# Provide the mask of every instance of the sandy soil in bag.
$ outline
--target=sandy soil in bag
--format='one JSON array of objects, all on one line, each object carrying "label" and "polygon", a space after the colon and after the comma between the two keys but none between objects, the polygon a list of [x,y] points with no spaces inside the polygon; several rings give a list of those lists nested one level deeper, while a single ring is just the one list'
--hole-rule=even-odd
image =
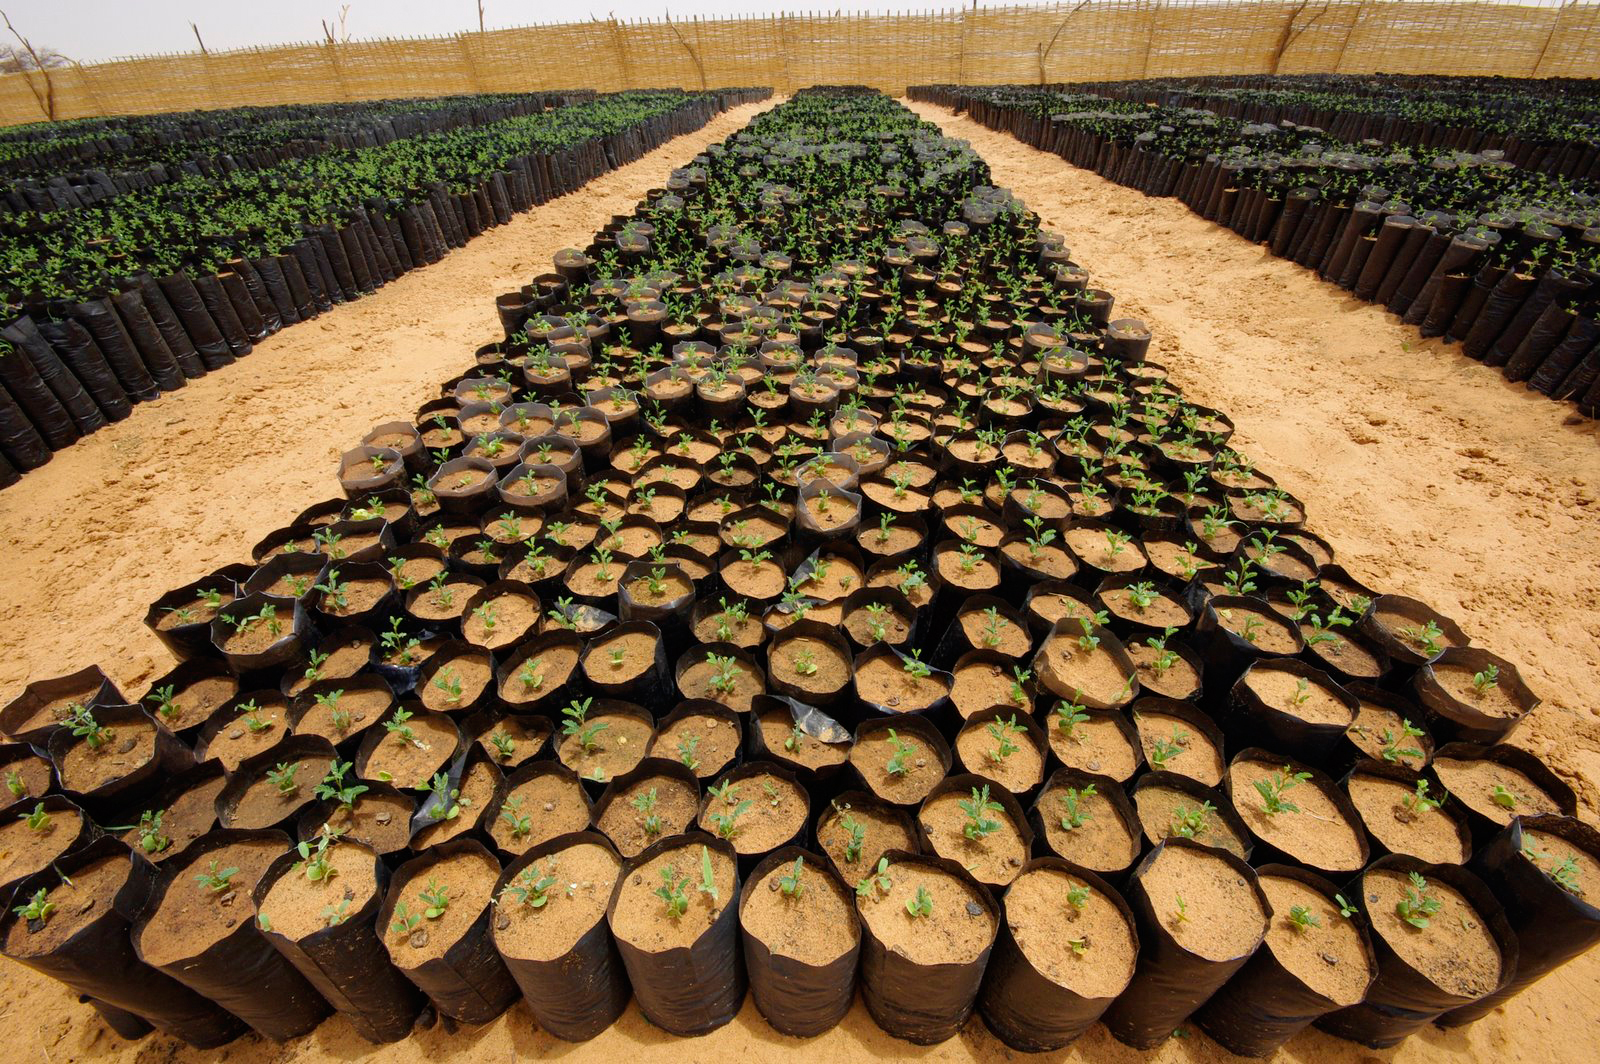
[{"label": "sandy soil in bag", "polygon": [[[1358,579],[1432,602],[1486,646],[1516,662],[1546,703],[1517,735],[1578,787],[1591,822],[1600,818],[1600,725],[1588,714],[1600,649],[1600,572],[1591,554],[1600,529],[1600,467],[1594,426],[1564,423],[1569,409],[1516,387],[1337,289],[1194,216],[1174,200],[1149,200],[946,112],[917,107],[978,147],[997,175],[1065,234],[1076,259],[1117,296],[1116,316],[1140,316],[1155,330],[1154,354],[1194,400],[1220,407],[1238,422],[1238,442],[1311,509],[1311,528],[1327,536]],[[740,108],[575,194],[528,214],[369,297],[270,339],[242,364],[206,378],[74,446],[0,495],[0,618],[9,652],[0,662],[0,697],[9,698],[23,683],[99,661],[132,698],[171,663],[138,620],[158,593],[245,555],[254,538],[336,491],[336,457],[375,424],[409,414],[483,342],[499,334],[491,298],[544,271],[554,250],[581,242],[702,146],[738,128],[765,104]],[[405,1064],[558,1056],[571,1062],[778,1059],[800,1050],[826,1061],[906,1058],[909,1046],[882,1033],[859,1006],[833,1032],[802,1044],[773,1033],[748,999],[734,1023],[692,1044],[653,1029],[633,1006],[600,1039],[573,1047],[537,1030],[523,1005],[481,1030],[419,1032],[398,1046],[369,1047],[338,1017],[284,1048],[247,1036],[222,1053],[240,1064],[372,1059]],[[1467,1030],[1427,1029],[1394,1051],[1375,1054],[1313,1031],[1298,1037],[1278,1059],[1335,1064],[1382,1061],[1534,1062],[1590,1060],[1584,1018],[1600,1012],[1600,956],[1578,961]],[[15,964],[1,964],[0,1032],[17,1060],[122,1064],[219,1060],[157,1036],[128,1045],[58,985]],[[1096,1026],[1059,1059],[1218,1062],[1233,1059],[1191,1027],[1153,1054],[1133,1053]],[[913,1053],[928,1062],[1017,1060],[975,1018],[956,1039]],[[1292,400],[1306,412],[1295,422],[1279,420],[1278,406]]]}]

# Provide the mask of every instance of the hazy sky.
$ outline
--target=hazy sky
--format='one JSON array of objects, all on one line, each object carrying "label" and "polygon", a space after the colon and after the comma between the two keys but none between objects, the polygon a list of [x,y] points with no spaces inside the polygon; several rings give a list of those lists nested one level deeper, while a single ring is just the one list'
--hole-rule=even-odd
[{"label": "hazy sky", "polygon": [[[78,61],[94,61],[130,55],[193,51],[197,45],[188,23],[195,22],[210,50],[322,39],[321,20],[336,21],[340,0],[59,0],[0,0],[0,7],[35,46],[48,46]],[[958,2],[901,3],[842,0],[782,3],[771,0],[687,0],[676,5],[658,0],[607,0],[553,4],[516,0],[484,0],[486,27],[491,29],[545,22],[586,20],[590,17],[659,18],[669,10],[673,16],[763,14],[785,10],[846,11],[923,10],[967,6]],[[352,38],[438,35],[477,29],[477,0],[349,0],[346,27]],[[984,6],[1001,6],[992,0],[981,0]]]}]

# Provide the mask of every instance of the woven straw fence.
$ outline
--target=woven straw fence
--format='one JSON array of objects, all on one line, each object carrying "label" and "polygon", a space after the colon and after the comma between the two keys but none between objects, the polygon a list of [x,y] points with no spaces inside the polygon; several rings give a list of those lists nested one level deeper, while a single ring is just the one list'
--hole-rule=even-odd
[{"label": "woven straw fence", "polygon": [[771,86],[783,93],[812,84],[863,84],[900,94],[907,85],[925,83],[1034,83],[1218,74],[1323,73],[1424,73],[1526,77],[1600,76],[1600,2],[1585,0],[1543,5],[1435,0],[1082,0],[1078,3],[887,15],[783,15],[722,19],[556,24],[424,39],[390,39],[136,58],[54,70],[48,90],[39,73],[0,75],[0,126],[58,118],[279,104],[584,87],[604,91],[648,87]]}]

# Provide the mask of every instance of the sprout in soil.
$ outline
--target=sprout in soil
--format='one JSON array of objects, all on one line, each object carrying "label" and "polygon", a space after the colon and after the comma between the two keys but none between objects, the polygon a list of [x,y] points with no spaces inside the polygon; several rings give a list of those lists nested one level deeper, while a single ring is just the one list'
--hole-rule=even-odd
[{"label": "sprout in soil", "polygon": [[453,607],[455,591],[447,585],[447,571],[441,570],[430,582],[429,586],[432,604],[441,610],[448,610]]},{"label": "sprout in soil", "polygon": [[497,730],[489,736],[489,743],[497,757],[508,762],[515,754],[516,744],[515,739],[509,734],[502,730]]},{"label": "sprout in soil", "polygon": [[351,899],[345,896],[336,904],[330,904],[324,907],[321,917],[327,927],[337,926],[345,922],[350,917],[349,907]]},{"label": "sprout in soil", "polygon": [[473,609],[472,616],[478,620],[487,636],[492,634],[497,625],[498,610],[494,603],[483,603]]},{"label": "sprout in soil", "polygon": [[470,801],[461,799],[459,788],[451,785],[448,775],[439,771],[424,787],[428,793],[428,800],[421,811],[423,815],[432,817],[439,820],[453,820],[459,817],[462,805],[471,805]]},{"label": "sprout in soil", "polygon": [[408,722],[414,716],[413,712],[402,707],[397,707],[383,725],[385,729],[401,743],[420,744]]},{"label": "sprout in soil", "polygon": [[1352,904],[1341,894],[1335,894],[1335,902],[1338,906],[1342,917],[1348,919],[1353,916],[1358,914],[1359,910]]},{"label": "sprout in soil", "polygon": [[1193,839],[1209,831],[1209,815],[1217,810],[1207,799],[1197,808],[1192,808],[1186,805],[1178,805],[1173,811],[1173,820],[1169,835]]},{"label": "sprout in soil", "polygon": [[1290,698],[1291,705],[1296,709],[1300,709],[1310,698],[1311,693],[1309,681],[1303,677],[1297,679],[1296,691]]},{"label": "sprout in soil", "polygon": [[982,611],[985,619],[980,638],[984,646],[992,648],[1000,645],[1002,632],[1010,623],[1000,616],[997,607],[990,606]]},{"label": "sprout in soil", "polygon": [[351,762],[339,762],[336,758],[330,765],[325,776],[315,789],[314,793],[316,798],[323,801],[332,800],[347,809],[351,808],[356,800],[370,789],[364,784],[355,781],[346,785],[345,778],[353,767]]},{"label": "sprout in soil", "polygon": [[280,763],[266,773],[266,778],[277,790],[280,796],[285,796],[295,793],[299,786],[296,776],[301,766],[300,762],[293,763]]},{"label": "sprout in soil", "polygon": [[[1078,725],[1089,720],[1089,715],[1083,706],[1074,701],[1064,701],[1056,707],[1058,729],[1065,732],[1068,741],[1081,742],[1081,737],[1077,731]],[[1081,697],[1081,691],[1075,691],[1075,697]]]},{"label": "sprout in soil", "polygon": [[53,820],[41,801],[25,818],[28,827],[37,834],[42,834],[52,829]]},{"label": "sprout in soil", "polygon": [[662,827],[659,816],[653,812],[657,803],[658,795],[657,788],[651,787],[649,791],[638,794],[629,802],[634,808],[644,815],[642,826],[648,836],[654,836],[660,834]]},{"label": "sprout in soil", "polygon": [[438,882],[435,878],[430,877],[426,889],[419,891],[419,897],[426,907],[423,914],[429,920],[438,919],[444,915],[450,902],[447,886]]},{"label": "sprout in soil", "polygon": [[1291,773],[1289,765],[1274,773],[1272,779],[1259,779],[1254,782],[1254,787],[1262,797],[1264,810],[1269,816],[1285,812],[1300,812],[1299,806],[1283,797],[1283,793],[1310,779],[1312,774],[1308,772]]},{"label": "sprout in soil", "polygon": [[1163,770],[1168,762],[1180,755],[1185,751],[1190,734],[1179,726],[1174,725],[1171,739],[1156,738],[1152,742],[1148,760],[1154,770]]},{"label": "sprout in soil", "polygon": [[1402,798],[1402,807],[1410,819],[1441,807],[1443,803],[1443,797],[1436,800],[1428,797],[1429,785],[1427,779],[1418,779],[1414,791]]},{"label": "sprout in soil", "polygon": [[972,788],[970,799],[958,801],[958,805],[966,815],[966,821],[963,827],[963,833],[968,840],[979,841],[1000,828],[1000,822],[989,818],[988,813],[1004,811],[1003,804],[990,800],[990,789],[987,784],[980,788]]},{"label": "sprout in soil", "polygon": [[27,796],[28,788],[19,771],[15,769],[8,769],[5,775],[5,787],[15,800]]},{"label": "sprout in soil", "polygon": [[764,793],[768,798],[770,806],[775,808],[781,803],[781,795],[772,781],[764,779],[761,783],[761,787]]},{"label": "sprout in soil", "polygon": [[705,659],[714,671],[708,685],[709,691],[713,697],[717,694],[732,695],[736,690],[738,678],[737,661],[732,655],[724,657],[709,653]]},{"label": "sprout in soil", "polygon": [[731,781],[727,781],[720,792],[715,788],[709,788],[710,793],[733,806],[727,812],[707,810],[707,814],[719,836],[725,839],[731,839],[738,831],[737,821],[753,804],[751,800],[737,800],[737,794],[731,790]]},{"label": "sprout in soil", "polygon": [[522,813],[524,799],[520,796],[512,796],[507,798],[503,804],[499,817],[508,824],[513,838],[519,840],[525,837],[531,833],[533,825],[530,817]]},{"label": "sprout in soil", "polygon": [[408,934],[420,923],[423,918],[421,913],[412,914],[404,901],[396,904],[392,914],[394,919],[390,926],[391,931],[400,935]]},{"label": "sprout in soil", "polygon": [[1091,889],[1086,885],[1075,884],[1068,886],[1067,899],[1069,905],[1068,918],[1073,920],[1085,908],[1091,896]]},{"label": "sprout in soil", "polygon": [[327,882],[337,874],[337,870],[332,867],[328,852],[335,836],[324,828],[318,837],[314,847],[309,841],[301,841],[295,849],[301,859],[298,866],[303,868],[307,879],[312,882]]},{"label": "sprout in soil", "polygon": [[798,651],[791,656],[791,664],[797,674],[803,676],[810,676],[816,674],[818,670],[818,666],[815,661],[813,652],[808,649]]},{"label": "sprout in soil", "polygon": [[581,701],[575,700],[562,710],[562,715],[565,719],[562,728],[563,734],[574,738],[584,754],[592,754],[597,747],[597,735],[609,727],[609,723],[605,721],[588,722],[586,718],[592,703],[592,698],[587,698]]},{"label": "sprout in soil", "polygon": [[1153,583],[1147,581],[1129,585],[1125,590],[1127,598],[1140,613],[1146,610],[1161,598]]},{"label": "sprout in soil", "polygon": [[933,911],[933,899],[931,894],[923,885],[918,885],[916,896],[912,899],[908,899],[905,907],[908,914],[913,918],[926,918],[931,916]]},{"label": "sprout in soil", "polygon": [[697,886],[698,891],[709,896],[714,903],[720,901],[719,891],[715,883],[713,866],[708,848],[702,845],[700,866],[701,874],[701,879]]},{"label": "sprout in soil", "polygon": [[777,881],[779,889],[784,896],[791,898],[799,897],[803,892],[803,885],[801,879],[803,868],[803,857],[797,857],[793,866],[787,874],[779,877]]},{"label": "sprout in soil", "polygon": [[1509,810],[1516,807],[1520,798],[1517,794],[1500,784],[1495,784],[1491,792],[1491,799],[1498,805]]},{"label": "sprout in soil", "polygon": [[732,639],[735,625],[741,624],[748,618],[748,605],[742,601],[730,605],[724,597],[720,601],[721,610],[717,617],[716,631],[717,641],[726,642]]},{"label": "sprout in soil", "polygon": [[174,699],[176,689],[175,685],[170,684],[163,687],[156,688],[146,699],[156,703],[155,710],[164,720],[171,721],[181,714],[182,710]]},{"label": "sprout in soil", "polygon": [[504,899],[508,896],[521,904],[534,909],[542,908],[547,904],[552,888],[556,887],[558,880],[552,875],[553,865],[541,871],[531,864],[502,889],[500,897]]},{"label": "sprout in soil", "polygon": [[41,925],[47,923],[55,908],[54,904],[48,900],[48,892],[46,888],[40,888],[33,894],[28,902],[13,908],[13,912],[31,925]]},{"label": "sprout in soil", "polygon": [[[854,864],[860,859],[861,851],[866,835],[866,826],[853,818],[849,813],[845,812],[840,820],[841,826],[848,836],[844,852],[844,859],[847,864]],[[849,809],[848,804],[845,809]]]},{"label": "sprout in soil", "polygon": [[1293,906],[1289,913],[1288,918],[1295,931],[1303,933],[1309,928],[1321,926],[1319,917],[1305,906]]},{"label": "sprout in soil", "polygon": [[1410,884],[1406,889],[1406,896],[1396,903],[1395,913],[1408,924],[1417,929],[1426,929],[1430,923],[1430,918],[1440,910],[1442,904],[1438,899],[1430,897],[1427,893],[1428,884],[1422,875],[1412,871],[1409,876]]},{"label": "sprout in soil", "polygon": [[92,751],[99,751],[115,734],[113,729],[103,727],[97,722],[92,710],[80,703],[72,703],[69,708],[71,712],[64,722],[74,737],[81,738]]},{"label": "sprout in soil", "polygon": [[544,685],[545,679],[544,671],[541,667],[543,663],[542,657],[534,657],[524,661],[518,671],[517,678],[522,685],[525,693],[539,690]]},{"label": "sprout in soil", "polygon": [[139,826],[139,845],[142,851],[148,854],[164,852],[171,844],[171,839],[162,832],[164,810],[146,810],[141,815]]},{"label": "sprout in soil", "polygon": [[460,678],[456,671],[451,667],[447,666],[434,676],[431,682],[433,687],[444,692],[446,705],[459,706],[463,696],[463,690]]},{"label": "sprout in soil", "polygon": [[1390,729],[1385,728],[1380,737],[1384,744],[1380,752],[1382,759],[1388,762],[1396,762],[1405,757],[1420,759],[1425,756],[1423,750],[1416,746],[1401,747],[1401,743],[1407,740],[1421,737],[1426,733],[1421,729],[1416,727],[1407,719],[1403,717],[1401,734],[1396,737]]},{"label": "sprout in soil", "polygon": [[384,658],[390,663],[402,666],[413,665],[419,658],[420,639],[409,636],[401,630],[401,618],[397,617],[391,618],[390,628],[380,636],[380,643],[384,652]]},{"label": "sprout in soil", "polygon": [[327,575],[326,582],[314,584],[314,589],[323,593],[325,597],[325,603],[333,609],[342,610],[348,607],[348,594],[350,586],[347,582],[339,581],[339,569],[330,569]]},{"label": "sprout in soil", "polygon": [[308,665],[303,674],[308,683],[314,683],[321,679],[321,667],[331,658],[331,652],[320,652],[312,649],[308,654]]},{"label": "sprout in soil", "polygon": [[912,649],[910,657],[903,660],[903,671],[914,679],[922,679],[928,677],[931,673],[931,668],[920,660],[921,649]]},{"label": "sprout in soil", "polygon": [[1496,665],[1490,664],[1482,671],[1474,673],[1473,680],[1474,693],[1480,698],[1498,685],[1499,670]]},{"label": "sprout in soil", "polygon": [[1186,903],[1182,895],[1175,895],[1176,907],[1173,913],[1175,923],[1180,925],[1189,921]]},{"label": "sprout in soil", "polygon": [[1060,799],[1065,812],[1060,821],[1061,829],[1070,831],[1082,826],[1086,822],[1092,819],[1092,815],[1083,808],[1082,803],[1087,799],[1095,797],[1097,793],[1095,785],[1091,783],[1081,788],[1067,788]]},{"label": "sprout in soil", "polygon": [[691,771],[697,770],[701,763],[696,754],[697,749],[701,741],[699,736],[688,735],[680,739],[676,749],[681,763]]},{"label": "sprout in soil", "polygon": [[1443,651],[1444,645],[1442,641],[1443,632],[1435,620],[1429,619],[1424,626],[1407,626],[1399,629],[1399,634],[1422,652],[1425,657],[1435,657]]},{"label": "sprout in soil", "polygon": [[886,765],[886,770],[893,776],[905,776],[911,767],[907,760],[917,751],[915,745],[900,739],[895,730],[891,727],[888,731],[889,741],[895,752],[889,759]]},{"label": "sprout in soil", "polygon": [[1101,645],[1101,639],[1094,634],[1096,621],[1099,621],[1099,616],[1093,619],[1079,616],[1078,621],[1082,633],[1077,640],[1078,648],[1087,653],[1091,653]]},{"label": "sprout in soil", "polygon": [[877,868],[856,885],[856,891],[859,897],[868,898],[874,897],[878,893],[886,893],[892,888],[892,880],[888,873],[889,862],[887,857],[880,857]]},{"label": "sprout in soil", "polygon": [[232,877],[238,874],[239,867],[219,868],[220,861],[214,859],[209,862],[207,871],[203,873],[195,873],[194,878],[200,887],[214,894],[222,894],[230,889]]}]

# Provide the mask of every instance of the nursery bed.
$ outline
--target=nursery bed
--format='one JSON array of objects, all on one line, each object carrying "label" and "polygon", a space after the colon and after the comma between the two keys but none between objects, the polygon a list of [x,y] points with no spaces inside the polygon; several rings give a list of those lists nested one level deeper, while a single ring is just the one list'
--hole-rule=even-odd
[{"label": "nursery bed", "polygon": [[[1448,527],[1475,550],[1473,531],[1460,522],[1406,515],[1402,507],[1421,503],[1445,452],[1432,449],[1453,438],[1422,401],[1321,364],[1329,379],[1307,388],[1315,349],[1292,366],[1295,333],[1351,335],[1337,300],[1303,297],[1298,318],[1270,306],[1253,278],[1230,285],[1257,309],[1187,299],[1177,284],[1144,282],[1126,262],[1159,247],[1106,241],[1108,219],[1145,210],[1136,192],[1078,218],[1065,212],[1059,193],[1072,168],[1024,148],[1015,157],[953,123],[950,132],[971,138],[1006,183],[1074,243],[1075,256],[1119,296],[1119,309],[1142,316],[1158,335],[1159,354],[1193,398],[1220,406],[1239,419],[1240,437],[1298,498],[1307,499],[1357,577],[1423,595],[1476,630],[1531,637],[1507,648],[1548,701],[1529,727],[1535,744],[1559,736],[1566,750],[1551,759],[1593,804],[1594,787],[1573,777],[1600,772],[1591,723],[1586,766],[1574,719],[1595,663],[1593,623],[1583,610],[1595,592],[1593,563],[1583,552],[1595,532],[1594,463],[1571,460],[1567,468],[1537,449],[1507,455],[1512,480],[1535,485],[1566,469],[1547,504],[1505,493],[1457,500],[1523,548],[1518,571],[1505,574],[1463,552],[1400,538],[1409,529]],[[87,660],[101,660],[119,683],[138,689],[166,657],[147,635],[128,653],[130,634],[139,625],[134,604],[236,556],[239,531],[324,497],[334,441],[355,439],[372,424],[409,408],[446,367],[459,366],[461,346],[492,333],[481,293],[519,282],[556,247],[576,240],[691,151],[675,143],[640,161],[637,181],[617,186],[634,168],[610,175],[570,202],[570,227],[537,242],[507,227],[516,247],[492,278],[473,275],[433,315],[400,284],[390,287],[389,320],[374,319],[341,346],[322,345],[328,371],[271,394],[282,410],[236,409],[225,444],[197,425],[193,454],[158,483],[147,465],[105,482],[116,451],[85,462],[76,481],[8,516],[8,527],[40,537],[35,544],[7,551],[5,619],[13,632],[7,687],[33,676],[55,675]],[[1578,1059],[1582,1031],[1557,1026],[1561,1016],[1592,1009],[1596,961],[1590,958],[1473,1027],[1448,1033],[1429,1028],[1390,1059]],[[372,1054],[394,1062],[550,1053],[599,1060],[624,1054],[681,1061],[685,1049],[630,1007],[618,1024],[582,1047],[565,1047],[532,1027],[526,1010],[515,1009],[480,1032],[450,1035],[438,1028]],[[132,1062],[140,1053],[117,1042],[85,1006],[58,1009],[60,990],[13,968],[0,1030],[52,1060],[93,1058]],[[1360,470],[1333,445],[1313,446],[1298,427],[1275,424],[1273,400],[1293,395],[1314,413],[1377,390],[1385,416],[1413,427],[1412,447],[1373,449],[1347,439],[1343,446],[1375,468]],[[348,401],[335,390],[353,344],[373,342],[413,316],[454,323],[431,352],[394,354],[396,386],[359,409],[314,411]],[[281,1049],[250,1039],[231,1047],[229,1059],[309,1061],[371,1053],[343,1020],[335,1019]],[[775,1037],[748,1000],[736,1021],[693,1046],[695,1054],[717,1059],[792,1053],[795,1044]],[[838,1028],[804,1046],[826,1061],[904,1054],[857,1006]],[[247,458],[261,467],[229,475],[251,492],[230,491],[226,517],[213,515],[212,543],[191,545],[180,538],[220,487],[210,472]],[[1241,321],[1267,335],[1260,345],[1285,359],[1271,370],[1246,357],[1231,361],[1211,336]],[[1014,1058],[976,1021],[959,1037],[926,1054],[937,1060]],[[1353,1045],[1311,1032],[1295,1042],[1295,1052],[1338,1063],[1368,1056]],[[1223,1060],[1226,1053],[1191,1032],[1143,1060]],[[1384,521],[1369,523],[1361,516],[1376,503],[1351,489],[1368,477],[1391,493]],[[1079,1044],[1087,1058],[1126,1054],[1097,1026]],[[761,106],[726,114],[690,142],[720,138]],[[1195,271],[1217,274],[1222,263],[1202,241],[1190,241]],[[1551,580],[1549,591],[1520,594],[1510,577]],[[132,533],[157,546],[146,559],[129,549]],[[170,1060],[210,1059],[212,1054],[177,1049]],[[1550,428],[1527,412],[1530,437]],[[141,483],[140,505],[129,505],[130,485]]]}]

